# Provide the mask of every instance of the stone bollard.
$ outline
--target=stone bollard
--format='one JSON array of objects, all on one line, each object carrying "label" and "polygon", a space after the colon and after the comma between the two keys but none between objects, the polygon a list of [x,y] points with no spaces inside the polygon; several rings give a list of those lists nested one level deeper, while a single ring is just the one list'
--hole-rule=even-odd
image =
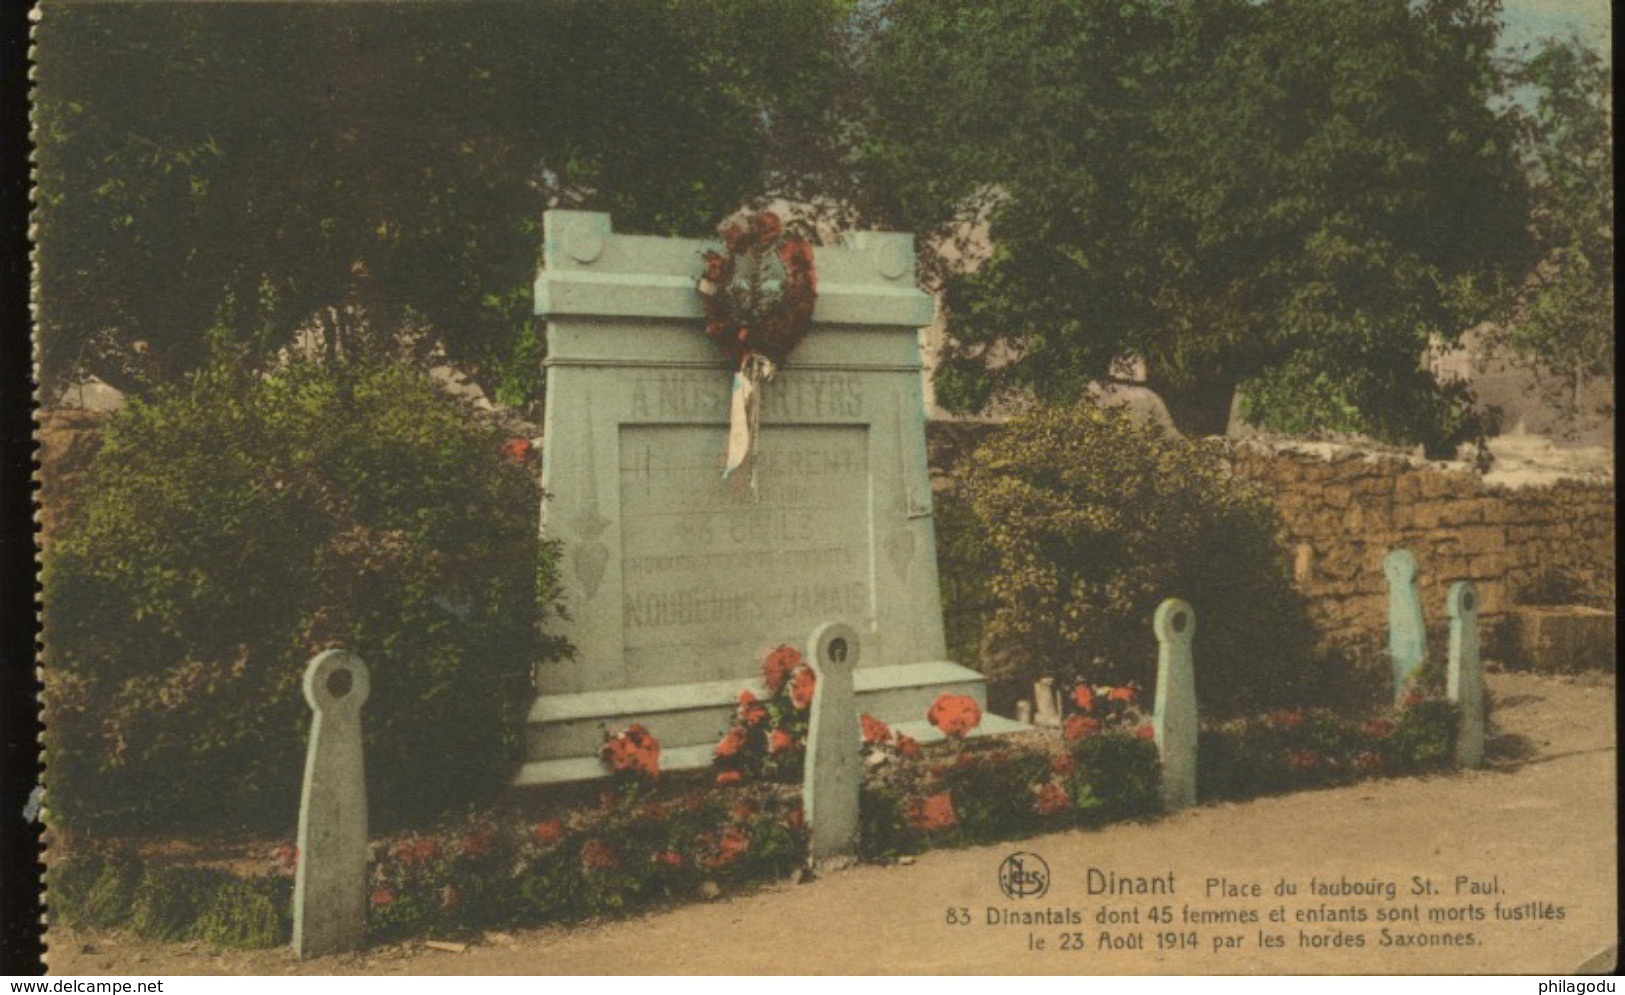
[{"label": "stone bollard", "polygon": [[1153,718],[1153,730],[1162,765],[1161,796],[1165,809],[1173,810],[1194,805],[1196,801],[1198,718],[1191,647],[1195,629],[1194,611],[1186,601],[1170,598],[1160,605],[1154,616],[1154,631],[1159,644],[1157,680]]},{"label": "stone bollard", "polygon": [[344,650],[328,650],[310,660],[303,682],[304,695],[313,710],[297,836],[298,856],[293,902],[293,949],[302,958],[358,949],[364,942],[367,906],[367,814],[360,712],[370,690],[368,670],[360,658]]},{"label": "stone bollard", "polygon": [[1484,702],[1478,626],[1478,600],[1475,587],[1469,580],[1452,584],[1447,601],[1448,613],[1450,617],[1447,690],[1449,699],[1459,705],[1460,725],[1456,746],[1456,761],[1467,768],[1481,766],[1483,758],[1485,734]]},{"label": "stone bollard", "polygon": [[1419,567],[1414,554],[1404,548],[1390,551],[1385,558],[1383,568],[1387,579],[1389,599],[1389,645],[1396,703],[1403,699],[1411,679],[1426,657],[1426,632],[1418,583]]},{"label": "stone bollard", "polygon": [[855,694],[853,674],[860,650],[857,632],[845,623],[826,623],[812,633],[807,658],[817,677],[810,714],[804,778],[804,807],[809,830],[809,863],[817,869],[838,869],[854,862],[859,832],[859,802],[862,774],[862,735]]}]

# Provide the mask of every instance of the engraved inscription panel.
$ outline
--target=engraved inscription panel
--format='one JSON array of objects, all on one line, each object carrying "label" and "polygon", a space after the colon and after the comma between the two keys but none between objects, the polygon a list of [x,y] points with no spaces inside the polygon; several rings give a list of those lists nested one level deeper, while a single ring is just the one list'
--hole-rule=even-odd
[{"label": "engraved inscription panel", "polygon": [[763,426],[755,500],[744,480],[722,480],[718,461],[726,429],[718,425],[622,425],[620,432],[624,662],[647,685],[750,676],[764,646],[783,641],[797,646],[814,625],[839,618],[857,625],[873,613],[868,429],[863,426]]}]

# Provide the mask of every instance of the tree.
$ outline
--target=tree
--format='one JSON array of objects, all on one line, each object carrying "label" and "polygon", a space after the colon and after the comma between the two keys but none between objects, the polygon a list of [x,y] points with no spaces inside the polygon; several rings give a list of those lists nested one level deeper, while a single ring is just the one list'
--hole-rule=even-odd
[{"label": "tree", "polygon": [[531,5],[58,5],[47,8],[39,26],[38,100],[41,372],[47,390],[90,372],[140,393],[200,366],[211,352],[210,329],[228,329],[245,361],[266,361],[310,326],[329,355],[389,351],[415,338],[421,354],[437,347],[486,387],[522,400],[536,384],[540,351],[528,293],[541,255],[540,216],[550,206],[610,211],[621,228],[659,234],[703,234],[742,202],[793,187],[795,159],[816,155],[832,54],[822,37],[837,29],[843,6],[831,0],[786,0],[765,15],[740,0],[631,0],[613,5],[570,1]]},{"label": "tree", "polygon": [[951,343],[942,356],[937,394],[949,406],[976,410],[1001,391],[1022,390],[1061,402],[1079,397],[1091,381],[1136,382],[1157,391],[1182,432],[1222,433],[1238,389],[1247,394],[1254,419],[1277,424],[1308,413],[1321,424],[1443,444],[1459,407],[1421,365],[1430,335],[1451,339],[1469,324],[1464,289],[1521,270],[1527,255],[1525,193],[1515,158],[1511,116],[1489,106],[1502,82],[1490,58],[1498,26],[1489,0],[1386,0],[1352,5],[1325,0],[1244,0],[949,3],[893,0],[862,63],[874,104],[861,162],[867,173],[867,211],[889,223],[922,231],[972,257],[972,266],[934,260],[943,288]]},{"label": "tree", "polygon": [[1576,39],[1545,41],[1520,69],[1519,80],[1533,89],[1533,106],[1526,117],[1524,149],[1534,197],[1531,227],[1540,250],[1540,262],[1529,276],[1505,331],[1505,340],[1526,363],[1554,375],[1560,389],[1549,391],[1573,419],[1581,416],[1583,387],[1589,377],[1613,375],[1614,284],[1613,219],[1614,214],[1611,69],[1605,59]]}]

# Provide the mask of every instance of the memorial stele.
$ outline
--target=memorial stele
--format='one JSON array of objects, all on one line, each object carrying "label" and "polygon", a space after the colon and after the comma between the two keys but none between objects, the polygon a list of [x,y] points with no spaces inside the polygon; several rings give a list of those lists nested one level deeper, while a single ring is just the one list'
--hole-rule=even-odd
[{"label": "memorial stele", "polygon": [[[816,626],[840,621],[856,628],[864,649],[854,679],[859,709],[923,739],[935,738],[923,716],[939,693],[969,694],[985,705],[984,678],[946,658],[935,553],[918,331],[932,319],[932,301],[916,287],[912,235],[864,232],[815,251],[819,296],[808,335],[764,391],[754,483],[721,475],[732,372],[705,334],[696,284],[709,242],[615,233],[608,214],[555,210],[545,214],[544,267],[535,284],[535,313],[547,319],[546,403],[542,469],[544,537],[558,542],[565,617],[552,624],[574,647],[573,658],[538,666],[518,785],[587,780],[604,774],[596,756],[605,736],[640,722],[661,742],[663,769],[706,767],[743,688],[762,693],[760,660],[780,643],[803,649]],[[988,715],[980,732],[1008,731],[1017,724]]]}]

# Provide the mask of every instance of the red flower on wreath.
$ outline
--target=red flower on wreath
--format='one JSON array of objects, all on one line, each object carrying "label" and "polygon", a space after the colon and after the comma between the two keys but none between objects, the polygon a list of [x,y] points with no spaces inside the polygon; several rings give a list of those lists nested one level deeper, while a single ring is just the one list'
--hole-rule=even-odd
[{"label": "red flower on wreath", "polygon": [[917,740],[907,734],[897,733],[895,741],[900,757],[911,758],[918,756],[921,751],[921,747]]},{"label": "red flower on wreath", "polygon": [[715,782],[718,786],[732,786],[737,785],[743,782],[744,776],[742,772],[737,770],[726,770],[717,775]]},{"label": "red flower on wreath", "polygon": [[1128,686],[1112,687],[1107,694],[1108,700],[1128,703],[1132,703],[1136,693],[1134,688]]},{"label": "red flower on wreath", "polygon": [[584,844],[581,853],[581,858],[583,866],[590,869],[612,869],[619,866],[619,859],[611,848],[600,840],[592,839]]},{"label": "red flower on wreath", "polygon": [[777,693],[785,684],[789,678],[803,662],[801,652],[787,645],[781,645],[767,655],[762,666],[765,684],[770,693]]},{"label": "red flower on wreath", "polygon": [[533,830],[533,835],[537,842],[543,845],[550,845],[558,841],[563,836],[563,827],[561,822],[555,818],[538,823]]},{"label": "red flower on wreath", "polygon": [[1135,727],[1134,736],[1140,739],[1149,741],[1155,739],[1155,729],[1151,724],[1146,724]]},{"label": "red flower on wreath", "polygon": [[795,708],[799,710],[805,710],[811,706],[816,685],[816,675],[811,668],[803,666],[795,671],[790,680],[789,692],[791,701]]},{"label": "red flower on wreath", "polygon": [[1053,755],[1050,760],[1050,768],[1053,773],[1060,776],[1069,776],[1077,770],[1078,766],[1077,760],[1069,754]]},{"label": "red flower on wreath", "polygon": [[760,211],[741,223],[731,222],[719,229],[726,250],[703,254],[704,267],[697,288],[705,312],[706,334],[736,367],[743,368],[747,358],[757,354],[780,366],[807,333],[816,300],[816,274],[811,245],[801,236],[786,233],[782,218],[770,211]]},{"label": "red flower on wreath", "polygon": [[926,716],[932,725],[949,738],[962,739],[981,722],[981,710],[974,698],[944,692],[935,699]]},{"label": "red flower on wreath", "polygon": [[1385,718],[1380,718],[1365,722],[1362,726],[1362,731],[1368,738],[1383,738],[1393,733],[1396,728],[1396,723],[1392,720]]},{"label": "red flower on wreath", "polygon": [[1063,723],[1062,727],[1063,739],[1069,742],[1074,742],[1082,740],[1098,732],[1101,727],[1100,721],[1090,716],[1078,714],[1068,717]]},{"label": "red flower on wreath", "polygon": [[733,260],[715,251],[705,251],[702,256],[704,263],[703,279],[718,285],[724,284],[733,278],[734,266]]},{"label": "red flower on wreath", "polygon": [[654,855],[652,859],[656,863],[668,867],[676,869],[682,867],[684,863],[684,858],[682,854],[676,851],[671,850],[667,850]]},{"label": "red flower on wreath", "polygon": [[777,754],[791,750],[795,745],[795,739],[788,731],[781,729],[775,729],[770,736],[768,746],[769,753]]},{"label": "red flower on wreath", "polygon": [[725,244],[730,252],[739,253],[748,251],[755,243],[755,234],[749,227],[730,222],[722,227],[720,233]]},{"label": "red flower on wreath", "polygon": [[387,887],[380,886],[374,889],[371,895],[371,901],[372,905],[380,907],[386,906],[392,903],[395,898],[394,892]]},{"label": "red flower on wreath", "polygon": [[1042,785],[1038,790],[1034,805],[1035,811],[1041,815],[1053,815],[1067,810],[1071,807],[1072,801],[1065,788],[1051,781]]},{"label": "red flower on wreath", "polygon": [[778,237],[783,231],[783,222],[775,212],[765,210],[759,212],[750,219],[749,224],[750,231],[756,243],[760,244],[770,242]]},{"label": "red flower on wreath", "polygon": [[660,749],[658,741],[641,724],[633,723],[624,731],[606,742],[600,753],[602,761],[615,773],[628,772],[652,778],[658,776]]},{"label": "red flower on wreath", "polygon": [[1095,697],[1091,688],[1086,685],[1081,685],[1073,691],[1073,699],[1078,708],[1084,711],[1089,711],[1094,707]]},{"label": "red flower on wreath", "polygon": [[761,703],[749,689],[740,691],[738,702],[738,713],[741,720],[748,726],[760,725],[770,717],[766,706]]},{"label": "red flower on wreath", "polygon": [[957,825],[957,815],[954,808],[950,792],[941,792],[910,802],[905,816],[911,827],[924,832],[936,832],[949,830]]},{"label": "red flower on wreath", "polygon": [[866,713],[860,716],[860,720],[863,740],[866,744],[877,745],[887,742],[891,736],[891,731],[885,723]]},{"label": "red flower on wreath", "polygon": [[817,281],[813,257],[813,247],[806,240],[796,237],[791,237],[780,243],[778,253],[781,261],[789,272],[804,276],[812,290],[816,290]]}]

